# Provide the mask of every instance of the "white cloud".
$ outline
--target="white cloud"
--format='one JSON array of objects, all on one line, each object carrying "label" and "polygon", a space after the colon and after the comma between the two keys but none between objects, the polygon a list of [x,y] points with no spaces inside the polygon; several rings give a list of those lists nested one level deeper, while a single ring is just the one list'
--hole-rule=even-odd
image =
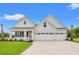
[{"label": "white cloud", "polygon": [[69,5],[67,6],[70,7],[72,9],[74,9],[79,8],[79,3],[72,3]]},{"label": "white cloud", "polygon": [[21,18],[25,16],[22,14],[17,14],[11,15],[5,14],[3,17],[3,19],[8,20],[19,20]]}]

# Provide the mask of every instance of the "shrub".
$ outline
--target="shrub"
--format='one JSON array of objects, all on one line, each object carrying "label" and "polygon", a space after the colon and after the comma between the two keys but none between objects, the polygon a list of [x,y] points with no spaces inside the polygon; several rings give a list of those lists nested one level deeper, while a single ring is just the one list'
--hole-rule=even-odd
[{"label": "shrub", "polygon": [[13,41],[13,39],[10,39],[10,41]]},{"label": "shrub", "polygon": [[17,41],[17,39],[14,40]]},{"label": "shrub", "polygon": [[3,41],[1,38],[0,41]]},{"label": "shrub", "polygon": [[29,42],[33,42],[33,40],[29,40]]},{"label": "shrub", "polygon": [[74,39],[70,37],[71,42],[72,40]]},{"label": "shrub", "polygon": [[8,41],[8,39],[3,40],[6,41]]},{"label": "shrub", "polygon": [[68,41],[70,39],[66,38],[68,39],[64,39]]},{"label": "shrub", "polygon": [[23,41],[21,38],[20,41]]},{"label": "shrub", "polygon": [[0,41],[5,41],[5,39],[0,39]]}]

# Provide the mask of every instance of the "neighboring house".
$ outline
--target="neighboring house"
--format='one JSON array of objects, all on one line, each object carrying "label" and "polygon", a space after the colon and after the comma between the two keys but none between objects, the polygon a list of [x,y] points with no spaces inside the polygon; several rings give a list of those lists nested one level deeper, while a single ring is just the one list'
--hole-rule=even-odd
[{"label": "neighboring house", "polygon": [[24,17],[25,18],[22,18],[16,22],[15,26],[12,28],[11,29],[12,32],[15,32],[15,39],[20,40],[20,39],[25,40],[27,41],[31,39],[34,40],[65,40],[67,37],[67,30],[60,22],[56,20],[53,16],[50,15],[47,17],[41,22],[39,24],[33,25],[31,21],[28,19]]}]

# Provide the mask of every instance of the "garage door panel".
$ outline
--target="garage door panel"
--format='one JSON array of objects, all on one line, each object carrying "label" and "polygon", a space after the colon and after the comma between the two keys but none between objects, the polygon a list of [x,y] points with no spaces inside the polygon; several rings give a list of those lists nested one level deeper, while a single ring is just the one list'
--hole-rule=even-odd
[{"label": "garage door panel", "polygon": [[66,35],[35,35],[35,40],[64,40],[66,37]]},{"label": "garage door panel", "polygon": [[35,39],[38,40],[53,40],[54,37],[51,35],[35,35]]}]

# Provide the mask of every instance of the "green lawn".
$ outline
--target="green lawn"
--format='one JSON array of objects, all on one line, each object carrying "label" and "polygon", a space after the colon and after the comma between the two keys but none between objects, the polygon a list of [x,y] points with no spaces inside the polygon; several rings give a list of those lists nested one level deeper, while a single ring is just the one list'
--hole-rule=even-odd
[{"label": "green lawn", "polygon": [[[76,42],[79,43],[79,38],[73,38],[72,42]],[[71,42],[70,38],[69,39]]]},{"label": "green lawn", "polygon": [[75,41],[79,42],[79,38],[73,38],[73,41]]},{"label": "green lawn", "polygon": [[21,42],[17,41],[19,42],[11,41],[13,42],[9,41],[5,41],[7,42],[3,41],[3,43],[1,40],[0,45],[0,55],[19,55],[21,53],[30,46],[33,44],[30,42]]},{"label": "green lawn", "polygon": [[79,38],[73,38],[73,42],[75,42],[79,43]]}]

